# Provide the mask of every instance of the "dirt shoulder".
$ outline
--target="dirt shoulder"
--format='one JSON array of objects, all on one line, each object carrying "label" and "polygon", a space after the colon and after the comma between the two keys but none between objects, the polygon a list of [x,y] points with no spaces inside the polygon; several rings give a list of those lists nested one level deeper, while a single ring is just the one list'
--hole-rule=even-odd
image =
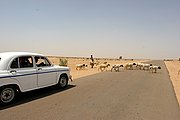
[{"label": "dirt shoulder", "polygon": [[172,83],[174,87],[175,93],[180,107],[180,74],[178,74],[178,73],[180,69],[180,61],[175,60],[173,61],[165,61],[166,66],[168,70],[170,78],[172,81]]}]

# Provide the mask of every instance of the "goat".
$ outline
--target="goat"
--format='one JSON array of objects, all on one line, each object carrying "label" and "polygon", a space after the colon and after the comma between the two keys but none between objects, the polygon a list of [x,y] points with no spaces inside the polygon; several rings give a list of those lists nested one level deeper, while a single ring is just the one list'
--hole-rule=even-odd
[{"label": "goat", "polygon": [[142,69],[145,70],[149,70],[150,66],[152,66],[152,64],[142,64]]},{"label": "goat", "polygon": [[86,67],[88,67],[88,65],[84,64],[76,64],[76,70],[81,70],[85,68]]},{"label": "goat", "polygon": [[133,70],[133,66],[137,64],[135,63],[128,63],[126,64],[124,69],[129,70]]},{"label": "goat", "polygon": [[151,66],[150,65],[149,70],[150,72],[155,73],[157,72],[157,69],[161,69],[161,67],[159,66],[153,66],[155,65]]},{"label": "goat", "polygon": [[114,69],[115,72],[119,72],[120,71],[120,67],[123,67],[123,65],[116,64],[112,66],[111,71],[111,73]]},{"label": "goat", "polygon": [[137,63],[136,66],[136,68],[142,70],[143,68],[144,63]]},{"label": "goat", "polygon": [[98,67],[98,71],[101,70],[101,72],[106,71],[107,71],[108,66],[110,66],[110,64],[100,64]]}]

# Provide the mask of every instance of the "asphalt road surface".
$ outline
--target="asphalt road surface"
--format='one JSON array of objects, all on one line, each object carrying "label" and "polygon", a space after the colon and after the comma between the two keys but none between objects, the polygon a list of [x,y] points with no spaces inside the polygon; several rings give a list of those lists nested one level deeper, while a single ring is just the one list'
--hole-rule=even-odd
[{"label": "asphalt road surface", "polygon": [[171,82],[166,68],[163,61],[153,61],[151,62],[162,67],[162,70],[160,70],[155,74],[150,73],[147,71],[136,70],[132,70],[117,72],[111,72],[109,71],[77,79],[73,82],[70,82],[70,84],[66,90],[56,90],[53,88],[48,88],[26,93],[20,96],[20,99],[16,103],[9,106],[5,106],[0,108],[0,120],[180,120],[180,110],[176,98],[173,87]]}]

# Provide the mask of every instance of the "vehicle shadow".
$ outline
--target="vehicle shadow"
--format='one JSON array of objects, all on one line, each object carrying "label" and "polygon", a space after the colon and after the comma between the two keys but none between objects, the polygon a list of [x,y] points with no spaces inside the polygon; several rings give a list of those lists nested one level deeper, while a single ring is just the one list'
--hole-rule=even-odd
[{"label": "vehicle shadow", "polygon": [[17,100],[13,103],[12,103],[9,105],[0,105],[0,110],[6,109],[12,107],[20,105],[26,103],[30,102],[34,100],[35,100],[48,96],[61,92],[65,91],[66,90],[71,89],[77,86],[75,85],[68,85],[66,88],[62,89],[58,89],[54,86],[49,87],[36,90],[34,90],[32,91],[19,94]]}]

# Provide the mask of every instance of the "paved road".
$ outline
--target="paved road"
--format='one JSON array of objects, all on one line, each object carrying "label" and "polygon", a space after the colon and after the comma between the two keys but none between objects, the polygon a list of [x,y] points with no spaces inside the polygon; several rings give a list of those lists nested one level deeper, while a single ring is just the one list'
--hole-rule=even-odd
[{"label": "paved road", "polygon": [[131,70],[122,72],[106,72],[78,79],[71,83],[66,90],[55,90],[52,88],[45,89],[27,93],[21,96],[21,100],[15,104],[1,108],[0,113],[0,120],[180,120],[180,112],[173,88],[166,69],[164,63],[161,61],[152,61],[152,63],[162,66],[162,70],[159,70],[157,74],[153,74],[146,71],[135,70]]}]

